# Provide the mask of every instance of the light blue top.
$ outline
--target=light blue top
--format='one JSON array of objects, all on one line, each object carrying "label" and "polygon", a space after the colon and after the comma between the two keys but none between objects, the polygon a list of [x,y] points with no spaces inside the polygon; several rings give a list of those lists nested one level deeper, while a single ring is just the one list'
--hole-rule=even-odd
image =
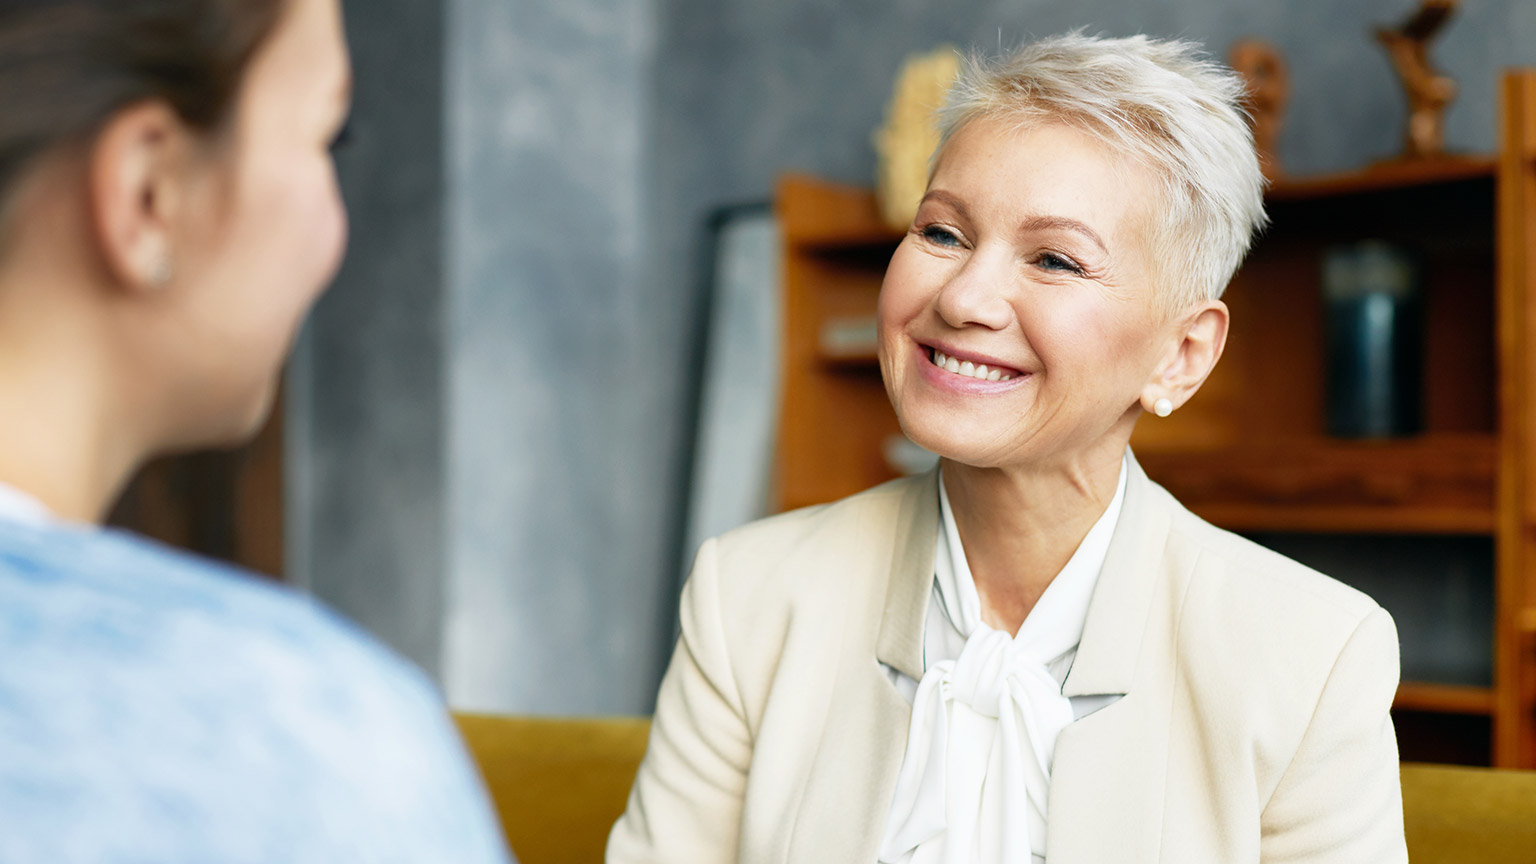
[{"label": "light blue top", "polygon": [[4,864],[219,864],[325,862],[507,863],[509,857],[480,782],[434,689],[421,673],[318,604],[281,587],[122,533],[0,519],[0,861]]}]

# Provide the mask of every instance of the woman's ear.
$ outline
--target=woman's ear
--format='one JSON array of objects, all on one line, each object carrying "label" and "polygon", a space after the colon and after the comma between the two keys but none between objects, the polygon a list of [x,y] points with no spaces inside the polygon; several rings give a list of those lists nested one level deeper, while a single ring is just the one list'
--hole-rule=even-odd
[{"label": "woman's ear", "polygon": [[1142,391],[1141,401],[1144,409],[1163,416],[1186,403],[1199,389],[1215,367],[1223,352],[1230,319],[1229,309],[1220,300],[1211,300],[1178,318],[1176,335],[1182,331],[1182,338],[1175,343]]},{"label": "woman's ear", "polygon": [[88,202],[91,220],[106,267],[120,289],[136,292],[160,290],[173,280],[175,269],[174,227],[176,210],[184,194],[190,134],[171,108],[160,102],[146,102],[118,112],[98,136],[88,159]]}]

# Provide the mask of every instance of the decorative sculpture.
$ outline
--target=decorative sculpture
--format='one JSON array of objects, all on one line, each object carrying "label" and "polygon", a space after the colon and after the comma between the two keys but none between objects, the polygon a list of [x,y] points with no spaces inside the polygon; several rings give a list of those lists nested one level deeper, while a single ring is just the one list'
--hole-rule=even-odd
[{"label": "decorative sculpture", "polygon": [[1260,40],[1250,39],[1234,43],[1229,53],[1229,63],[1245,80],[1248,86],[1247,106],[1251,119],[1255,146],[1264,176],[1272,182],[1284,174],[1277,152],[1277,143],[1283,123],[1283,115],[1289,96],[1289,84],[1286,64],[1279,50],[1271,44]]},{"label": "decorative sculpture", "polygon": [[1455,81],[1435,71],[1428,58],[1428,44],[1442,29],[1458,5],[1459,0],[1423,0],[1418,10],[1395,29],[1381,27],[1376,30],[1377,39],[1384,45],[1406,89],[1409,109],[1404,158],[1416,159],[1444,156],[1444,112],[1458,91]]},{"label": "decorative sculpture", "polygon": [[900,73],[888,110],[886,124],[874,133],[874,142],[878,158],[877,193],[882,219],[894,229],[903,230],[910,226],[927,185],[929,160],[939,143],[937,113],[959,72],[959,56],[952,46],[943,46],[929,53],[908,58]]}]

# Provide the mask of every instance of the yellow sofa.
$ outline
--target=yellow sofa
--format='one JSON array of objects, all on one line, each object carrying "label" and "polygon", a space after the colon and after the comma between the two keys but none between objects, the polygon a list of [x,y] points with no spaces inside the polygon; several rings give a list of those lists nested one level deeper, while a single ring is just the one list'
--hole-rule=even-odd
[{"label": "yellow sofa", "polygon": [[609,829],[621,814],[645,748],[650,724],[648,718],[558,719],[459,714],[454,717],[468,746],[480,768],[510,844],[520,864],[601,864]]},{"label": "yellow sofa", "polygon": [[[600,864],[609,830],[622,811],[634,776],[645,749],[650,722],[643,718],[589,719],[553,719],[456,715],[458,725],[485,778],[510,843],[521,864]],[[1536,771],[1512,771],[1411,764],[1402,767],[1404,813],[1410,860],[1418,864],[1536,864]]]},{"label": "yellow sofa", "polygon": [[1405,825],[1411,864],[1536,864],[1536,771],[1519,771],[1435,765],[1404,764],[1401,769]]}]

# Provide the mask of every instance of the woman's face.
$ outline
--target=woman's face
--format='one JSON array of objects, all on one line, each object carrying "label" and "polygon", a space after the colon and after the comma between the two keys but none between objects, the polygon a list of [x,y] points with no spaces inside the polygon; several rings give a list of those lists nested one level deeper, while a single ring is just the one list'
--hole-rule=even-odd
[{"label": "woman's face", "polygon": [[1061,124],[1019,130],[994,119],[980,118],[965,125],[946,146],[911,230],[897,249],[884,280],[879,306],[880,362],[887,389],[905,433],[917,443],[945,457],[979,467],[1058,465],[1096,447],[1112,446],[1117,453],[1140,411],[1138,403],[1168,345],[1168,328],[1154,292],[1150,229],[1159,195],[1152,172],[1122,160],[1092,137]]},{"label": "woman's face", "polygon": [[227,139],[211,143],[205,182],[195,184],[177,230],[166,335],[177,340],[162,370],[174,384],[179,446],[239,441],[258,429],[272,402],[280,370],[306,312],[335,275],[346,245],[346,219],[330,150],[350,108],[350,68],[338,0],[289,0],[281,21],[251,63]]}]

